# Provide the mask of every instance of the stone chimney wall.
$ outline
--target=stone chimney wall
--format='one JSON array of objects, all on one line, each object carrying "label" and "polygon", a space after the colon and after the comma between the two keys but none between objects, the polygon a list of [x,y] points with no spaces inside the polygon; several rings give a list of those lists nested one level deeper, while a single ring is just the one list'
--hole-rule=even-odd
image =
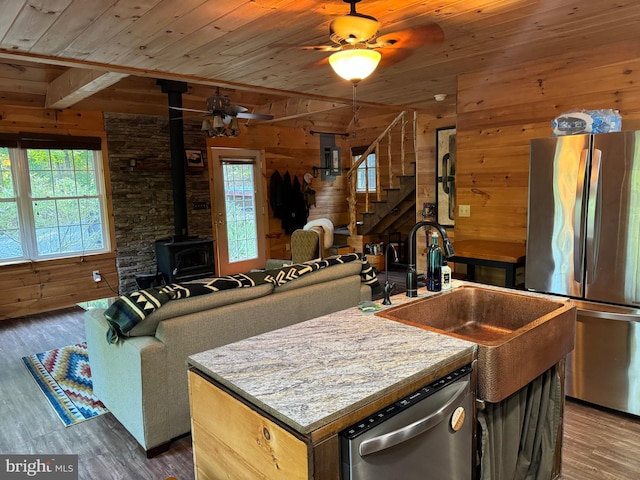
[{"label": "stone chimney wall", "polygon": [[[104,118],[107,140],[117,254],[116,261],[121,295],[137,289],[135,275],[139,273],[156,273],[154,241],[174,234],[172,185],[168,117],[114,113],[105,113]],[[209,186],[206,165],[204,169],[189,168],[186,172],[186,181],[189,236],[212,236]],[[202,151],[206,163],[206,142],[198,123],[184,121],[185,149],[194,149]],[[195,210],[194,204],[204,204],[208,208]]]}]

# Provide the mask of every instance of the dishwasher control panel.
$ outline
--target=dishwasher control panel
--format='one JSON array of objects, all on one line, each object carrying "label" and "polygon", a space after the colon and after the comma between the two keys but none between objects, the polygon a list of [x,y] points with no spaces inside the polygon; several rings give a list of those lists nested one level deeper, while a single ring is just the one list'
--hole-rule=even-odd
[{"label": "dishwasher control panel", "polygon": [[385,421],[409,407],[434,394],[452,383],[457,381],[470,374],[473,371],[471,365],[467,365],[433,382],[377,412],[365,419],[349,427],[341,432],[340,435],[350,440],[352,440],[380,423]]}]

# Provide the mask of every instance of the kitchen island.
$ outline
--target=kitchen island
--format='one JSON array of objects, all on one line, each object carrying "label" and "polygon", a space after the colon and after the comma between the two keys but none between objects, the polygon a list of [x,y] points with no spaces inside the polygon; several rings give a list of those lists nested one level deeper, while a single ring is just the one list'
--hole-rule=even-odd
[{"label": "kitchen island", "polygon": [[[361,311],[355,307],[191,356],[189,376],[193,439],[197,478],[225,478],[340,479],[339,436],[340,431],[448,373],[473,362],[477,348],[474,343],[388,320]],[[393,299],[395,305],[414,300],[398,294]],[[430,295],[422,291],[421,298]],[[470,411],[468,421],[474,421]]]}]

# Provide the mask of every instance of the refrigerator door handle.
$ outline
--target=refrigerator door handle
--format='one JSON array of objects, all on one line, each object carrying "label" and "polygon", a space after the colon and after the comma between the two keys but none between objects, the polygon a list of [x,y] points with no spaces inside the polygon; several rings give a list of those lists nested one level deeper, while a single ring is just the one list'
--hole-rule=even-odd
[{"label": "refrigerator door handle", "polygon": [[598,261],[599,241],[599,234],[601,214],[600,196],[601,182],[601,165],[602,151],[594,148],[591,168],[587,214],[586,237],[587,272],[585,280],[585,283],[589,284],[595,282]]},{"label": "refrigerator door handle", "polygon": [[581,240],[584,223],[584,190],[586,171],[588,153],[588,149],[583,149],[580,156],[580,161],[578,169],[578,175],[576,189],[573,229],[574,237],[573,243],[574,247],[574,258],[573,262],[574,280],[580,283],[582,282],[583,272],[584,248]]},{"label": "refrigerator door handle", "polygon": [[637,313],[621,313],[606,311],[602,311],[578,308],[577,313],[581,316],[604,319],[612,320],[616,320],[630,322],[640,322],[640,315]]}]

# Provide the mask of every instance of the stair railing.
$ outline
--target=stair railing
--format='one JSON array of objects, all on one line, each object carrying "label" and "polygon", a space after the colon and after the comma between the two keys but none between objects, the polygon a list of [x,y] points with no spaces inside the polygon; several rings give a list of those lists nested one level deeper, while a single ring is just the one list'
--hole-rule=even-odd
[{"label": "stair railing", "polygon": [[[400,162],[401,174],[405,175],[405,162],[406,152],[405,145],[406,111],[402,111],[369,146],[354,164],[350,168],[346,175],[349,191],[348,201],[349,211],[349,223],[348,228],[350,236],[357,235],[357,172],[360,165],[365,161],[369,154],[375,151],[376,159],[379,161],[380,144],[386,137],[387,147],[389,188],[394,188],[394,176],[392,170],[392,130],[400,123],[401,128],[400,151]],[[380,177],[381,166],[378,162],[376,170],[376,200],[380,202],[382,189]],[[367,174],[365,177],[365,200],[364,205],[365,211],[369,211],[369,179]],[[417,113],[414,111],[413,120],[413,141],[414,151],[417,155],[416,145],[417,125]]]}]

